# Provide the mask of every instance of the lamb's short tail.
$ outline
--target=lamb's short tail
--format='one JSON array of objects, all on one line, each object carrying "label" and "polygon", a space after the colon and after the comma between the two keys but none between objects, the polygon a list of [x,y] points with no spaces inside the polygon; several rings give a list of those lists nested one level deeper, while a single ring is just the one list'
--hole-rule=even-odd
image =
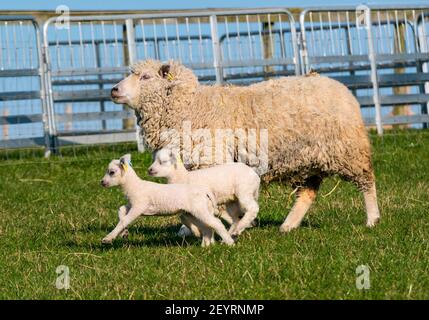
[{"label": "lamb's short tail", "polygon": [[220,213],[219,212],[217,202],[215,195],[211,192],[207,192],[206,195],[210,201],[211,205],[209,208],[209,211],[213,213],[214,215],[219,217]]}]

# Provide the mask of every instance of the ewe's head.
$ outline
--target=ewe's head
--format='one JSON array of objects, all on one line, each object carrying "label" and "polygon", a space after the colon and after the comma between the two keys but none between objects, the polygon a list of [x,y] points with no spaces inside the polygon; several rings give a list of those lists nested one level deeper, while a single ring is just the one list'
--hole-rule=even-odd
[{"label": "ewe's head", "polygon": [[131,66],[131,74],[113,87],[111,91],[111,97],[114,102],[120,104],[126,104],[130,107],[137,110],[141,109],[145,101],[154,101],[154,99],[163,98],[171,94],[174,89],[178,87],[186,88],[194,88],[199,83],[191,70],[186,68],[178,62],[172,61],[165,63],[153,60],[145,60],[136,63]]},{"label": "ewe's head", "polygon": [[131,170],[131,154],[127,154],[118,159],[112,160],[109,164],[105,174],[100,183],[104,187],[111,187],[121,185],[125,182],[127,172]]},{"label": "ewe's head", "polygon": [[156,152],[154,159],[154,161],[148,170],[148,174],[155,177],[170,177],[176,170],[184,168],[183,164],[180,159],[179,155],[172,150],[167,148],[165,148]]}]

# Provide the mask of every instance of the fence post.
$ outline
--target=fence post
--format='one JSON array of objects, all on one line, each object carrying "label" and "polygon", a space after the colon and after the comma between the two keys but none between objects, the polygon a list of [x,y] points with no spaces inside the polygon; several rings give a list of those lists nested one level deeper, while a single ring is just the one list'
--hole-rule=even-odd
[{"label": "fence post", "polygon": [[210,24],[212,41],[213,51],[213,63],[215,71],[216,79],[216,83],[218,84],[222,84],[223,82],[223,72],[221,64],[222,58],[222,57],[219,40],[218,38],[217,21],[217,16],[215,15],[211,15],[210,18]]},{"label": "fence post", "polygon": [[49,59],[49,43],[47,37],[47,30],[48,26],[45,22],[43,26],[43,33],[38,32],[37,36],[39,59],[40,76],[42,107],[45,138],[46,149],[45,150],[45,158],[49,157],[51,153],[58,154],[58,145],[56,128],[55,115],[51,77],[51,65]]},{"label": "fence post", "polygon": [[[135,30],[134,23],[133,19],[126,19],[125,22],[126,30],[127,46],[128,62],[130,65],[136,62],[137,58],[136,51],[135,34]],[[145,150],[143,140],[143,138],[140,133],[140,129],[137,123],[136,128],[136,137],[137,147],[139,152],[144,152]]]},{"label": "fence post", "polygon": [[[419,40],[420,53],[429,53],[429,45],[427,40],[426,29],[426,18],[422,13],[420,24],[417,20],[418,25],[417,30],[418,41]],[[429,72],[429,62],[418,63],[419,72]],[[423,93],[429,93],[429,82],[425,82],[421,87],[420,91]],[[428,114],[429,102],[422,104],[421,109],[421,114]],[[424,129],[428,128],[429,123],[426,122],[422,124]]]},{"label": "fence post", "polygon": [[359,5],[356,10],[364,11],[365,17],[365,26],[367,30],[368,48],[368,55],[370,63],[371,71],[371,80],[373,87],[373,100],[375,108],[375,119],[376,127],[378,135],[383,135],[383,130],[381,118],[381,110],[380,95],[379,90],[377,68],[376,57],[376,53],[374,47],[371,26],[372,26],[371,17],[371,11],[369,7],[365,5]]},{"label": "fence post", "polygon": [[308,49],[307,44],[306,33],[305,16],[308,10],[304,10],[300,15],[299,19],[300,21],[300,32],[297,34],[299,35],[294,38],[298,41],[299,50],[300,66],[301,74],[304,75],[308,73],[309,73],[311,67],[310,64],[308,56]]}]

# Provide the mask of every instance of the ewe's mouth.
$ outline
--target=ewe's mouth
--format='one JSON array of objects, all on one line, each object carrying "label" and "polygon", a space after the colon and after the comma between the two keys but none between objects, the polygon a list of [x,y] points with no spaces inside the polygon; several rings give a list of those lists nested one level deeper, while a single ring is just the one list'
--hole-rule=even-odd
[{"label": "ewe's mouth", "polygon": [[126,101],[126,96],[122,96],[118,95],[112,93],[111,96],[111,100],[115,103],[125,103]]}]

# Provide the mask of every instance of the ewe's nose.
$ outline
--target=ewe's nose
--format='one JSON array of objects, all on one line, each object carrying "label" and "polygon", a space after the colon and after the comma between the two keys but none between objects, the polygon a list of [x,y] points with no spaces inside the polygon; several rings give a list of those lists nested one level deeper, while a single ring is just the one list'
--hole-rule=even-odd
[{"label": "ewe's nose", "polygon": [[118,86],[114,86],[111,90],[111,95],[112,97],[116,97],[118,95],[119,91],[119,90]]}]

